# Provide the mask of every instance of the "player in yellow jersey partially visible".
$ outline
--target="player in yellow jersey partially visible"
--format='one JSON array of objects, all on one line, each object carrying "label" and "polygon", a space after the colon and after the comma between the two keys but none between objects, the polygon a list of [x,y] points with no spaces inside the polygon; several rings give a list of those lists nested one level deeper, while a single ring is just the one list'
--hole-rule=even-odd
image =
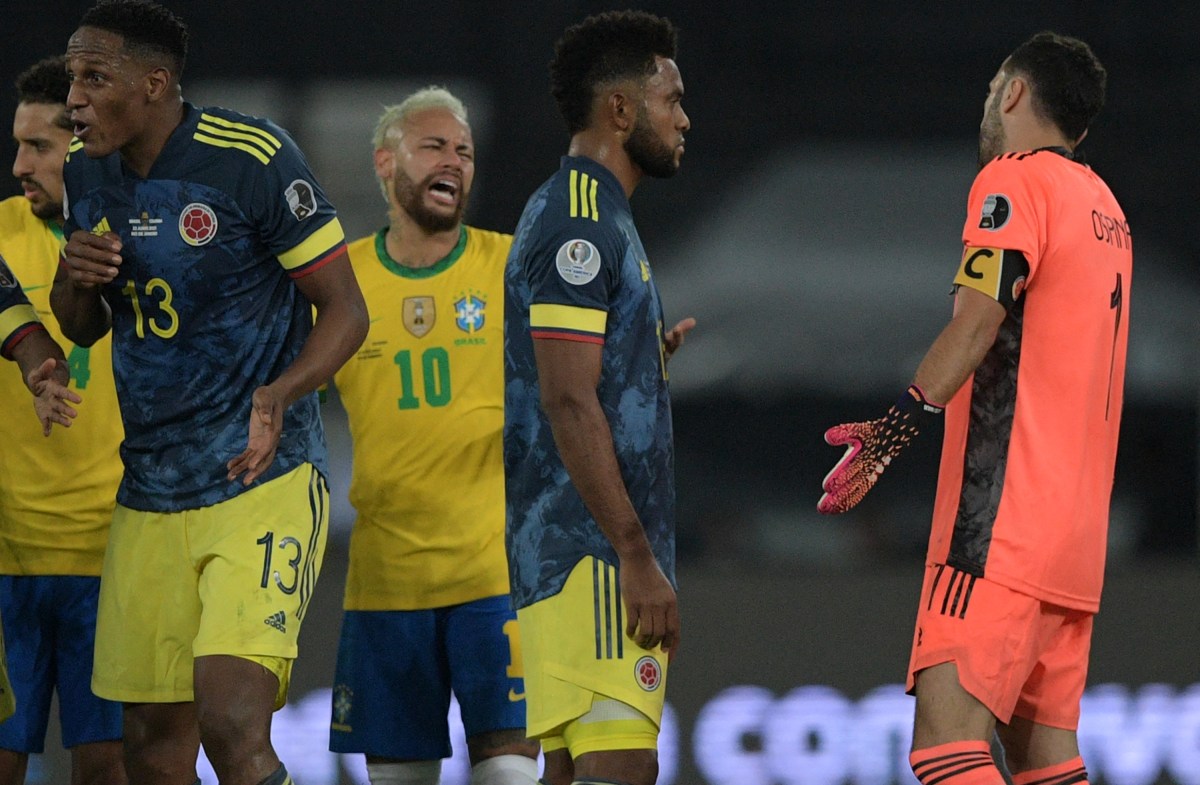
[{"label": "player in yellow jersey partially visible", "polygon": [[[80,418],[68,429],[41,438],[39,423],[33,416],[0,417],[0,443],[4,444],[0,468],[0,608],[17,713],[0,727],[0,785],[18,785],[24,781],[29,753],[42,753],[53,693],[57,692],[63,745],[71,750],[73,781],[99,785],[126,782],[121,757],[122,705],[96,697],[90,688],[100,573],[122,467],[118,452],[122,431],[112,371],[111,340],[107,337],[86,349],[67,342],[50,311],[49,296],[62,244],[63,191],[62,166],[73,133],[65,105],[70,86],[62,57],[40,61],[17,78],[18,104],[12,123],[16,154],[12,169],[25,193],[0,202],[0,252],[49,335],[65,349],[71,389],[81,393]],[[0,363],[0,398],[14,402],[24,394],[25,381],[17,365]]]},{"label": "player in yellow jersey partially visible", "polygon": [[459,702],[472,766],[471,785],[531,785],[537,780],[537,745],[525,738],[524,682],[516,617],[511,604],[504,543],[503,395],[503,274],[512,236],[464,226],[462,220],[474,176],[474,145],[464,105],[444,88],[425,88],[383,113],[374,136],[374,166],[389,207],[389,226],[350,245],[350,257],[371,313],[370,333],[358,353],[334,378],[349,417],[354,464],[350,498],[356,509],[333,702],[330,745],[333,752],[365,752],[372,785],[434,785],[439,779],[440,759],[451,755],[446,715],[452,690]]}]

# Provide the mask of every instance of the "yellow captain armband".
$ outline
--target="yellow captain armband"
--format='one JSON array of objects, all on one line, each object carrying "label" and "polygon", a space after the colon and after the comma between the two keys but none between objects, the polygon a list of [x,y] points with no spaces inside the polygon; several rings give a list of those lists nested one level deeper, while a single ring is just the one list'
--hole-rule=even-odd
[{"label": "yellow captain armband", "polygon": [[953,282],[955,287],[964,286],[980,292],[997,301],[1007,309],[1015,304],[1023,292],[1029,273],[1029,265],[1023,252],[998,248],[968,246],[964,248],[961,264]]}]

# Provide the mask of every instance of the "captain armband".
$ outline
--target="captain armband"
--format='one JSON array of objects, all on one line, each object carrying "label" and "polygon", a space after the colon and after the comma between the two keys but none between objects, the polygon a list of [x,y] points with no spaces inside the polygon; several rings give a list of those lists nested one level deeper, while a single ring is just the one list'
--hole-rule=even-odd
[{"label": "captain armband", "polygon": [[1024,289],[1029,273],[1029,264],[1022,252],[998,248],[980,247],[965,247],[961,264],[953,282],[955,287],[964,286],[980,292],[995,300],[1008,310],[1018,301]]}]

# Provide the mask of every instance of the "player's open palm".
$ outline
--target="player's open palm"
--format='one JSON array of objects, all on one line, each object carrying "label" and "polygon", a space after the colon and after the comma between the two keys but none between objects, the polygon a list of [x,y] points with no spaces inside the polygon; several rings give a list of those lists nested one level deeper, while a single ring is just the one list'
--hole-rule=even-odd
[{"label": "player's open palm", "polygon": [[77,411],[70,405],[81,403],[81,397],[62,383],[56,375],[59,363],[53,358],[47,358],[41,365],[30,372],[27,381],[29,388],[34,394],[34,407],[45,436],[49,436],[53,424],[70,427],[72,419],[77,416]]},{"label": "player's open palm", "polygon": [[680,621],[675,591],[653,557],[648,551],[644,558],[622,560],[619,573],[620,586],[627,616],[626,633],[643,649],[652,649],[660,645],[670,657],[678,647],[680,639]]},{"label": "player's open palm", "polygon": [[266,471],[273,462],[282,432],[284,408],[283,403],[269,385],[257,388],[253,396],[253,403],[250,418],[247,448],[240,455],[228,462],[228,480],[234,480],[244,473],[243,484],[249,485]]}]

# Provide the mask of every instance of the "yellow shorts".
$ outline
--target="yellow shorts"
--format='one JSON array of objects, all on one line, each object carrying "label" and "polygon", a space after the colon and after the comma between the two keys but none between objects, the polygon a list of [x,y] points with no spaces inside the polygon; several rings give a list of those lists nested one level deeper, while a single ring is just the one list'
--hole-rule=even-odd
[{"label": "yellow shorts", "polygon": [[588,556],[574,567],[561,592],[517,611],[522,637],[527,710],[526,727],[528,737],[546,739],[550,749],[569,747],[573,757],[586,751],[654,748],[664,704],[668,659],[661,649],[645,650],[624,634],[625,618],[615,567]]},{"label": "yellow shorts", "polygon": [[301,623],[312,596],[323,559],[328,519],[328,492],[323,476],[308,463],[218,505],[173,513],[143,512],[116,505],[101,578],[92,687],[97,696],[124,702],[188,702],[193,700],[193,658],[208,655],[234,655],[260,663],[280,679],[276,708],[283,706]]}]

